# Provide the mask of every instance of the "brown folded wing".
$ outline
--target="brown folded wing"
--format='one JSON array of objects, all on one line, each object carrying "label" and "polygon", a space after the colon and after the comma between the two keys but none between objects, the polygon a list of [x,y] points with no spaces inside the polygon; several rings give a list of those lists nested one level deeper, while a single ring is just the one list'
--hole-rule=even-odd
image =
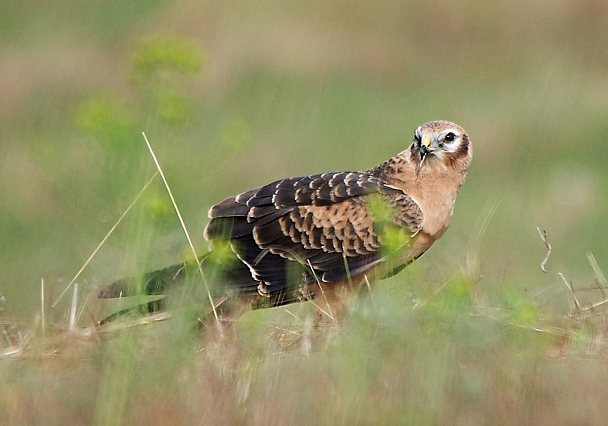
[{"label": "brown folded wing", "polygon": [[[390,237],[386,235],[391,230],[405,230],[407,235],[413,236],[422,228],[423,216],[420,208],[411,197],[369,173],[351,172],[340,172],[284,179],[225,200],[212,208],[208,214],[212,219],[204,233],[209,240],[228,240],[239,257],[249,268],[255,281],[262,284],[261,289],[272,296],[286,291],[294,286],[321,280],[327,282],[341,281],[364,272],[384,260]],[[249,281],[241,290],[246,293],[254,290]]]}]

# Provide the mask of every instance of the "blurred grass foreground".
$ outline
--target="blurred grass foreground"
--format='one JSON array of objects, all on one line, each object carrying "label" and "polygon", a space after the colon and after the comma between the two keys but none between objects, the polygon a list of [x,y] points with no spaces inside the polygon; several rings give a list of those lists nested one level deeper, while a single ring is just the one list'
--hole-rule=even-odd
[{"label": "blurred grass foreground", "polygon": [[[608,416],[606,284],[608,226],[606,151],[608,128],[608,3],[602,0],[480,1],[262,1],[93,1],[83,2],[6,2],[0,15],[0,263],[0,425],[303,424],[519,424],[542,425],[603,424]],[[156,171],[140,132],[149,135],[198,251],[208,249],[202,235],[208,208],[223,198],[283,177],[329,171],[367,169],[406,148],[417,126],[432,119],[449,119],[468,129],[476,154],[449,231],[429,252],[398,276],[374,285],[367,296],[353,299],[342,327],[314,327],[308,304],[246,314],[222,341],[192,328],[192,312],[176,310],[168,321],[134,320],[104,333],[91,326],[99,317],[95,291],[116,279],[163,267],[188,257],[189,249],[162,182],[156,178],[88,264],[87,259]],[[85,269],[64,297],[58,297],[85,263]]]}]

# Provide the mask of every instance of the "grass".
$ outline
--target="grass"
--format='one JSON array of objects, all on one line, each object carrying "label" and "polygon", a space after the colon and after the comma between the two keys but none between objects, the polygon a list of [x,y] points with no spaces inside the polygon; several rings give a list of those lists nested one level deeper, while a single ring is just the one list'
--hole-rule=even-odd
[{"label": "grass", "polygon": [[[1,17],[5,44],[0,50],[0,195],[0,294],[0,424],[488,424],[602,424],[606,416],[606,301],[604,273],[608,262],[605,188],[606,82],[606,6],[601,2],[510,1],[497,4],[469,0],[457,5],[440,0],[402,3],[360,0],[333,2],[185,2],[174,4],[111,1],[87,7],[51,4],[42,12],[26,11],[28,5],[11,5]],[[90,327],[99,316],[91,294],[114,279],[165,266],[189,256],[189,248],[160,178],[153,182],[92,259],[87,260],[156,169],[139,134],[149,135],[198,252],[207,249],[201,234],[209,206],[225,197],[285,176],[371,167],[406,147],[416,126],[441,117],[465,126],[474,143],[475,157],[448,233],[422,258],[397,277],[372,285],[369,297],[354,298],[343,326],[313,328],[308,304],[244,315],[224,340],[216,340],[191,328],[192,309],[177,310],[170,319],[126,322],[104,332]],[[83,264],[75,310],[69,292],[56,307],[51,306]],[[536,228],[544,230],[552,251],[543,273],[540,266],[548,251]],[[72,331],[68,325],[71,309],[80,320]],[[41,311],[41,279],[45,295]]]},{"label": "grass", "polygon": [[[11,353],[5,350],[0,370],[6,384],[2,393],[4,424],[42,423],[109,424],[216,424],[405,423],[442,424],[455,420],[463,424],[486,424],[490,417],[497,424],[553,424],[594,423],[606,413],[600,401],[606,396],[602,382],[606,350],[605,329],[606,314],[588,311],[570,317],[547,314],[531,299],[502,300],[502,306],[489,305],[474,283],[461,276],[452,277],[434,294],[416,294],[426,302],[413,307],[412,294],[403,291],[403,279],[413,282],[421,278],[419,270],[375,287],[370,296],[354,300],[344,325],[337,329],[333,327],[313,328],[308,305],[300,305],[263,313],[251,313],[242,318],[223,339],[196,332],[189,314],[175,313],[170,321],[125,322],[126,328],[101,329],[48,330],[44,339],[31,328],[26,345]],[[563,397],[574,407],[586,407],[574,411],[563,406]]]}]

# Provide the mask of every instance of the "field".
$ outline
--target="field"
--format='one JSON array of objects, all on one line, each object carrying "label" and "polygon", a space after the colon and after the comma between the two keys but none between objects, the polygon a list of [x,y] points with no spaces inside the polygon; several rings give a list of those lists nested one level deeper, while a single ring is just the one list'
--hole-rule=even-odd
[{"label": "field", "polygon": [[[326,1],[92,1],[84,2],[8,2],[0,16],[0,334],[0,425],[311,424],[514,424],[547,425],[604,424],[608,413],[607,271],[608,195],[605,146],[608,140],[608,2],[559,0],[487,2],[330,0]],[[225,197],[283,177],[331,171],[368,169],[407,147],[418,124],[444,118],[464,126],[473,141],[475,156],[448,232],[429,252],[398,276],[374,284],[368,296],[353,297],[343,324],[314,327],[309,303],[245,314],[223,340],[192,327],[192,308],[177,309],[168,320],[123,321],[120,327],[98,331],[92,324],[117,306],[95,300],[98,289],[114,280],[179,262],[191,252],[161,178],[155,177],[123,219],[118,221],[157,170],[140,132],[146,133],[162,166],[197,251],[209,248],[202,235],[209,207]],[[118,222],[99,250],[91,255]]]}]

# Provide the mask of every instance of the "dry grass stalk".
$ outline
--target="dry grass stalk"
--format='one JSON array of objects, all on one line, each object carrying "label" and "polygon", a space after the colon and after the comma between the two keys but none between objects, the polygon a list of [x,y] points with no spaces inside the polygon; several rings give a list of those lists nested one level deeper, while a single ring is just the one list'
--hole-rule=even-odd
[{"label": "dry grass stalk", "polygon": [[107,240],[122,221],[126,216],[131,209],[137,202],[141,196],[157,175],[159,172],[155,172],[148,182],[144,186],[140,191],[135,198],[111,228],[89,257],[59,296],[52,306],[55,307],[61,299],[67,292],[98,252]]},{"label": "dry grass stalk", "polygon": [[221,324],[217,311],[217,305],[214,301],[207,283],[205,279],[199,259],[180,211],[174,198],[173,194],[155,154],[147,138],[146,134],[142,132],[143,137],[154,162],[158,172],[162,179],[175,211],[177,215],[193,255],[196,260],[197,266],[206,289],[207,295],[211,305],[218,330],[222,335]]}]

